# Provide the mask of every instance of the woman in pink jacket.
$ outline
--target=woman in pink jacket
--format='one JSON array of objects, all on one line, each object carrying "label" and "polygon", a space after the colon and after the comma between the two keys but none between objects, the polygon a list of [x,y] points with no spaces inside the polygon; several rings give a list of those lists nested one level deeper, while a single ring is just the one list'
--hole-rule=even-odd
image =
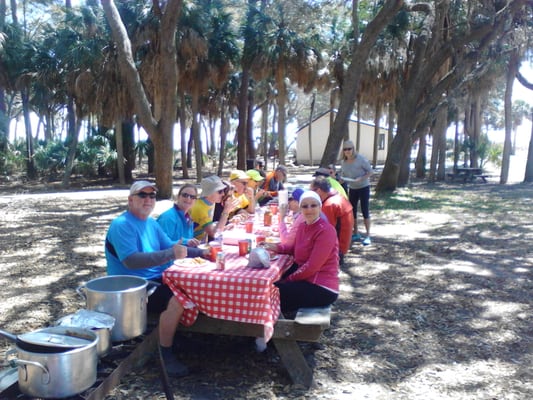
[{"label": "woman in pink jacket", "polygon": [[295,262],[291,268],[283,274],[282,278],[276,284],[280,291],[281,312],[291,312],[303,307],[323,307],[331,304],[337,299],[339,291],[339,270],[338,241],[335,229],[329,222],[320,217],[320,213],[322,204],[320,198],[315,192],[305,191],[299,199],[300,211],[306,222],[298,227],[295,240],[292,244],[264,244],[268,250],[286,254],[293,254]]}]

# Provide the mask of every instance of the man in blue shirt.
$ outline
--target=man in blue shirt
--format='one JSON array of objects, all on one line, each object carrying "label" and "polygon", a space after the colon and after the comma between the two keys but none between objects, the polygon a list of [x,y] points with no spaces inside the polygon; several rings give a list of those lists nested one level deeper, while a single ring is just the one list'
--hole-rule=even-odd
[{"label": "man in blue shirt", "polygon": [[[157,189],[155,185],[148,181],[137,181],[132,184],[128,198],[128,210],[112,221],[107,233],[105,249],[107,264],[107,274],[112,275],[133,275],[161,283],[162,274],[172,261],[190,256],[195,257],[201,250],[187,247],[181,244],[181,239],[176,243],[169,239],[160,226],[150,215],[155,206]],[[168,286],[161,284],[149,298],[148,305],[148,312],[160,313],[159,326],[159,340],[161,352],[168,374],[176,377],[188,375],[188,368],[177,360],[172,353],[172,343],[174,335],[184,310],[183,306],[179,303]]]}]

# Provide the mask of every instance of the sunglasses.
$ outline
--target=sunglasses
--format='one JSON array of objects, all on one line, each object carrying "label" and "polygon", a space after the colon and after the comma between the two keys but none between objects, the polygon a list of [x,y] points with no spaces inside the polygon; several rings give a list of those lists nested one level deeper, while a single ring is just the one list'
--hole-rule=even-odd
[{"label": "sunglasses", "polygon": [[154,192],[149,193],[145,192],[138,192],[140,193],[136,193],[135,195],[143,199],[149,198],[151,199],[155,199],[156,197],[156,193]]},{"label": "sunglasses", "polygon": [[343,148],[343,151],[348,151],[352,150],[352,148]]},{"label": "sunglasses", "polygon": [[182,193],[179,195],[185,198],[188,198],[192,200],[196,200],[198,196],[186,193]]},{"label": "sunglasses", "polygon": [[218,191],[218,194],[224,194],[225,193],[225,189],[222,189]]},{"label": "sunglasses", "polygon": [[299,206],[304,209],[312,208],[316,208],[320,206],[317,204],[306,204],[304,205]]}]

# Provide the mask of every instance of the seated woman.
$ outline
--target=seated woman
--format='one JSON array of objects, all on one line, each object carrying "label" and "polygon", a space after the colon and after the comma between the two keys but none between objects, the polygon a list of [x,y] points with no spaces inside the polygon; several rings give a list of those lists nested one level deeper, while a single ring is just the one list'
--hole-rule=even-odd
[{"label": "seated woman", "polygon": [[293,254],[295,263],[282,277],[276,284],[280,292],[280,305],[283,313],[293,312],[302,307],[322,307],[330,305],[338,299],[339,287],[339,270],[338,241],[335,229],[329,222],[320,217],[321,205],[321,198],[313,191],[304,191],[299,200],[300,211],[305,221],[297,230],[294,244],[276,244],[268,243],[264,245],[268,250],[288,254]]},{"label": "seated woman", "polygon": [[190,247],[197,247],[200,243],[194,236],[194,224],[190,216],[189,212],[198,197],[197,189],[195,185],[191,184],[184,184],[179,190],[174,203],[173,207],[162,213],[157,220],[159,224],[167,234],[171,240],[177,241],[182,238],[182,243]]}]

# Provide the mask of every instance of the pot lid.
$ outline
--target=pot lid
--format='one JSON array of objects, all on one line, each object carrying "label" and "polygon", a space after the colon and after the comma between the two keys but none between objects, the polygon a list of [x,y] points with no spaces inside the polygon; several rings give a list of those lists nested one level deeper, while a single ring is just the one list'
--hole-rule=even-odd
[{"label": "pot lid", "polygon": [[58,333],[48,332],[46,330],[42,330],[19,335],[17,339],[28,344],[42,346],[49,346],[58,348],[62,348],[85,347],[92,343],[94,339],[89,336],[84,337],[76,332],[74,333],[67,330],[63,333]]}]

